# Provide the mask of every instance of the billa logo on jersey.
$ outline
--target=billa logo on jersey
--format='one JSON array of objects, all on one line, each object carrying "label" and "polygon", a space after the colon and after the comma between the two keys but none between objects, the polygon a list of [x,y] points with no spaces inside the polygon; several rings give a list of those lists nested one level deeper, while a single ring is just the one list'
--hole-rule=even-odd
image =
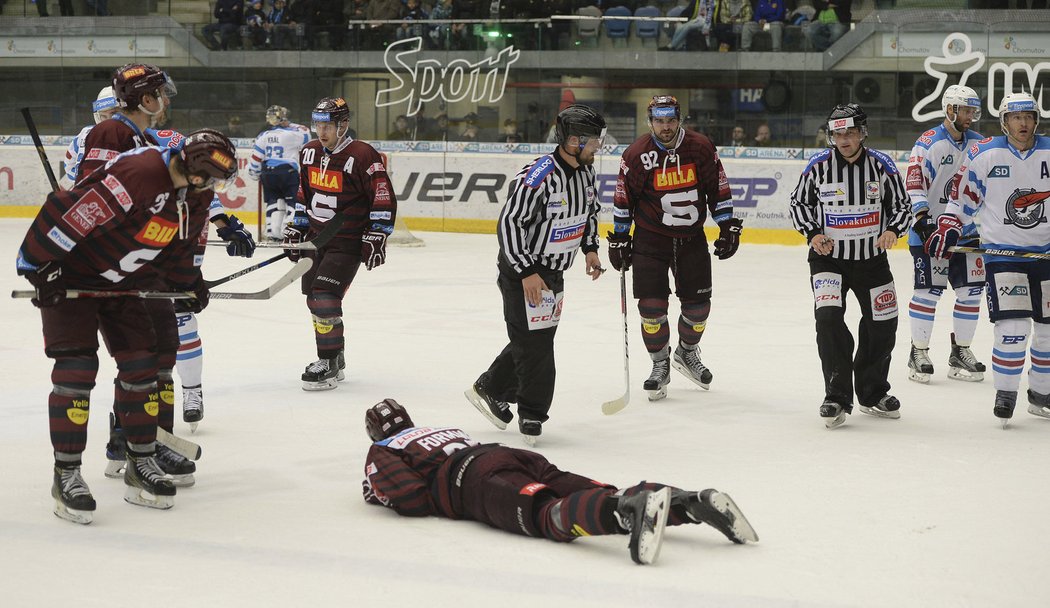
[{"label": "billa logo on jersey", "polygon": [[673,190],[697,185],[696,167],[694,163],[690,163],[679,167],[655,170],[653,176],[653,188],[659,191]]},{"label": "billa logo on jersey", "polygon": [[154,218],[136,235],[135,240],[145,245],[157,247],[164,247],[173,240],[178,231],[177,223],[158,218]]},{"label": "billa logo on jersey", "polygon": [[308,175],[311,188],[324,191],[337,193],[342,192],[342,172],[323,172],[316,168],[312,167],[308,167]]},{"label": "billa logo on jersey", "polygon": [[94,228],[111,220],[115,215],[99,194],[93,188],[73,207],[63,215],[61,219],[82,237],[86,236]]},{"label": "billa logo on jersey", "polygon": [[879,211],[855,214],[827,215],[827,226],[835,228],[861,228],[879,225],[880,219]]}]

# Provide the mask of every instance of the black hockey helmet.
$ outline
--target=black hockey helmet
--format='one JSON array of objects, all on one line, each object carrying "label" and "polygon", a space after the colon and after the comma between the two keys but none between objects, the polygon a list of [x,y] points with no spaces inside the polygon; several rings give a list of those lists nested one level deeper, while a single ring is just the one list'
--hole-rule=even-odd
[{"label": "black hockey helmet", "polygon": [[373,442],[381,441],[405,429],[415,426],[406,409],[393,399],[387,398],[368,409],[365,416],[366,431]]},{"label": "black hockey helmet", "polygon": [[647,111],[648,120],[651,122],[654,116],[664,118],[674,117],[681,120],[681,112],[680,105],[676,97],[669,95],[658,95],[653,97],[648,106]]},{"label": "black hockey helmet", "polygon": [[180,157],[188,174],[205,178],[205,183],[198,187],[199,190],[209,189],[219,192],[226,190],[232,183],[237,174],[238,166],[235,147],[225,135],[213,129],[202,129],[192,133],[187,137],[180,153]]},{"label": "black hockey helmet", "polygon": [[351,113],[347,104],[344,99],[336,97],[327,97],[320,100],[313,109],[311,116],[312,123],[327,122],[332,122],[337,124],[350,121]]},{"label": "black hockey helmet", "polygon": [[129,63],[119,68],[114,72],[112,80],[113,93],[122,108],[128,110],[136,110],[141,104],[143,95],[149,94],[159,98],[161,94],[166,94],[169,98],[175,96],[177,92],[175,85],[168,75],[157,67],[149,64]]},{"label": "black hockey helmet", "polygon": [[587,139],[591,137],[604,138],[607,126],[605,119],[595,110],[585,105],[579,104],[574,104],[567,107],[558,114],[556,121],[556,142],[563,146],[571,136],[581,137],[581,147],[585,144]]},{"label": "black hockey helmet", "polygon": [[278,105],[272,105],[267,109],[265,117],[267,123],[273,126],[275,126],[283,122],[288,120],[289,110],[285,107]]},{"label": "black hockey helmet", "polygon": [[863,137],[866,138],[868,134],[867,125],[867,116],[863,109],[856,103],[836,105],[829,114],[827,118],[827,136],[829,146],[834,146],[834,132],[854,127],[858,128],[861,132]]}]

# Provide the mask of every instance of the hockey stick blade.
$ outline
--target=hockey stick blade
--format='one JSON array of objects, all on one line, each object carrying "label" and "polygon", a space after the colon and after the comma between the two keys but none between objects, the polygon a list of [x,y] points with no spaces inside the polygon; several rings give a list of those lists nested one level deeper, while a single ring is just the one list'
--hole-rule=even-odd
[{"label": "hockey stick blade", "polygon": [[210,288],[223,284],[269,265],[288,256],[287,251],[278,255],[221,278],[211,281],[205,281],[205,285]]},{"label": "hockey stick blade", "polygon": [[[325,227],[311,240],[298,243],[257,243],[256,248],[276,248],[300,250],[316,250],[328,243],[339,231],[347,219],[347,215],[341,212],[337,214],[325,223]],[[206,244],[216,246],[220,245],[225,246],[229,244],[225,241],[219,240],[209,240]]]},{"label": "hockey stick blade", "polygon": [[623,326],[623,344],[624,366],[625,391],[622,397],[602,404],[602,412],[606,415],[612,415],[621,411],[629,404],[630,394],[629,355],[628,337],[629,331],[627,313],[626,278],[626,269],[621,269],[620,274],[621,311]]},{"label": "hockey stick blade", "polygon": [[172,434],[163,429],[158,427],[157,432],[157,441],[188,459],[195,461],[199,460],[202,454],[202,449],[200,445],[187,439],[182,438]]},{"label": "hockey stick blade", "polygon": [[625,409],[629,402],[630,397],[629,390],[621,397],[611,401],[606,402],[602,404],[602,413],[606,415],[613,415]]},{"label": "hockey stick blade", "polygon": [[210,299],[240,299],[261,300],[270,299],[279,292],[296,281],[312,268],[313,262],[313,258],[301,258],[288,272],[267,288],[256,292],[241,293],[225,292],[214,292],[210,293]]}]

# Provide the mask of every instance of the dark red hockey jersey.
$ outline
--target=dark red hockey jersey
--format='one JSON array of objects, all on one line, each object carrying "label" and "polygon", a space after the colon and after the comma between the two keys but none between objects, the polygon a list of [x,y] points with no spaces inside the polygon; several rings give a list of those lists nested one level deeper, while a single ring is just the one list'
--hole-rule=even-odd
[{"label": "dark red hockey jersey", "polygon": [[455,464],[463,461],[479,444],[460,429],[448,428],[416,427],[405,430],[387,439],[373,444],[367,453],[363,489],[365,501],[393,508],[401,515],[420,516],[439,514],[452,518],[462,517],[454,508],[451,493]]},{"label": "dark red hockey jersey", "polygon": [[725,221],[734,215],[729,183],[714,145],[702,134],[681,129],[674,147],[664,147],[650,134],[641,137],[623,152],[614,198],[614,220],[617,225],[635,223],[651,231],[677,238],[695,236],[703,231],[703,225],[709,211],[715,222]]},{"label": "dark red hockey jersey", "polygon": [[92,128],[85,139],[83,151],[84,156],[79,166],[75,185],[79,185],[84,180],[93,172],[115,158],[122,153],[142,146],[155,145],[155,141],[142,131],[130,119],[118,113],[113,117],[100,123]]},{"label": "dark red hockey jersey", "polygon": [[393,229],[396,213],[396,198],[381,155],[370,145],[362,141],[346,138],[329,155],[318,140],[311,141],[300,151],[300,202],[305,205],[310,221],[310,235],[316,234],[336,213],[345,212],[348,218],[337,237],[359,239],[363,233],[372,230],[390,233]]},{"label": "dark red hockey jersey", "polygon": [[[70,288],[107,289],[132,288],[147,278],[152,279],[172,272],[183,277],[191,276],[193,261],[193,247],[197,245],[202,227],[193,234],[187,231],[188,217],[198,215],[196,208],[191,214],[182,203],[168,172],[167,156],[172,153],[147,146],[123,154],[105,169],[94,172],[71,190],[49,194],[22,243],[19,254],[29,265],[40,266],[49,261],[62,262],[64,280]],[[200,216],[206,223],[209,194],[200,196]],[[174,250],[163,258],[161,253],[174,243],[191,253],[180,255]]]}]

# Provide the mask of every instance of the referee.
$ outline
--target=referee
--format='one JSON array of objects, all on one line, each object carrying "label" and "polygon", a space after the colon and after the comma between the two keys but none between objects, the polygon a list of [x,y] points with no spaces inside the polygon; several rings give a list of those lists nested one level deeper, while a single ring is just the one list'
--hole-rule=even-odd
[{"label": "referee", "polygon": [[[794,228],[804,235],[811,248],[808,256],[814,300],[818,351],[824,376],[825,397],[819,411],[829,429],[843,424],[846,414],[851,413],[854,389],[862,413],[884,418],[899,418],[900,401],[888,393],[890,386],[887,379],[897,326],[898,308],[893,280],[886,253],[908,231],[911,219],[910,200],[894,162],[885,153],[862,146],[867,136],[867,116],[857,104],[837,105],[827,118],[828,149],[812,156],[791,196],[791,216]],[[862,313],[855,359],[853,337],[844,320],[846,291],[854,292]]]},{"label": "referee", "polygon": [[597,199],[593,162],[606,134],[606,122],[600,114],[585,105],[572,105],[560,112],[556,119],[557,150],[528,164],[515,176],[510,195],[498,221],[499,254],[497,283],[501,293],[509,343],[465,394],[475,407],[498,428],[504,429],[513,418],[509,404],[517,402],[520,431],[526,444],[535,445],[552,403],[555,380],[554,338],[560,318],[564,285],[563,272],[569,269],[581,248],[585,255],[586,272],[594,281],[603,273],[597,253],[599,203]]}]

